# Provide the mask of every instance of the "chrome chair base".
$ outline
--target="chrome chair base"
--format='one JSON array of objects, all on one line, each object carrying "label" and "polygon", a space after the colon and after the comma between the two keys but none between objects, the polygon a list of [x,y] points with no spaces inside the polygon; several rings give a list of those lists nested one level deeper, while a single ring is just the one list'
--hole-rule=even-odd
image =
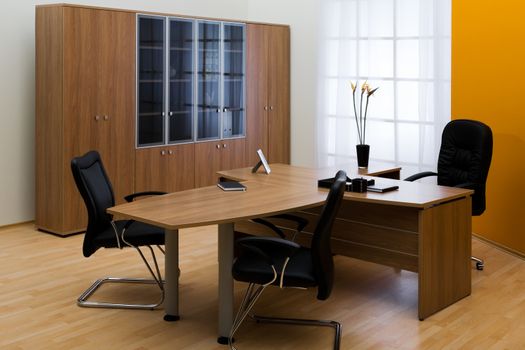
[{"label": "chrome chair base", "polygon": [[261,285],[256,288],[254,283],[250,283],[247,289],[236,316],[233,322],[232,328],[228,340],[228,344],[231,350],[237,350],[233,345],[233,337],[247,315],[252,318],[257,322],[268,323],[287,324],[296,325],[319,326],[330,327],[334,328],[335,332],[333,350],[340,350],[341,334],[342,325],[336,321],[320,320],[294,319],[266,317],[262,316],[251,315],[250,312],[257,300],[268,285]]},{"label": "chrome chair base", "polygon": [[287,324],[294,325],[318,326],[329,327],[334,328],[335,332],[334,341],[334,345],[333,350],[340,350],[341,332],[342,328],[341,324],[335,321],[327,320],[319,320],[299,319],[277,318],[254,315],[251,317],[258,322],[265,323]]},{"label": "chrome chair base", "polygon": [[482,259],[472,256],[471,255],[471,260],[476,262],[476,269],[481,271],[482,270],[484,269],[484,261]]},{"label": "chrome chair base", "polygon": [[[160,300],[158,302],[149,304],[136,304],[116,303],[92,301],[88,300],[100,286],[106,283],[127,283],[150,284],[159,284],[155,279],[127,278],[107,277],[102,279],[99,279],[92,284],[88,289],[81,294],[77,300],[77,305],[82,307],[101,308],[131,309],[148,309],[153,310],[162,304],[164,300],[164,291],[162,287],[161,291],[162,291]],[[164,281],[162,281],[163,285]]]}]

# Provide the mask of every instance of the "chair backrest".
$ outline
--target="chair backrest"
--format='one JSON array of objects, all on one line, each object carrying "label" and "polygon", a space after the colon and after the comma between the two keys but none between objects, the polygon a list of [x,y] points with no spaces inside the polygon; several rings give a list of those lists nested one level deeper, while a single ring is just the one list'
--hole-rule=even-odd
[{"label": "chair backrest", "polygon": [[103,165],[102,161],[98,152],[91,151],[80,157],[73,158],[71,162],[71,168],[75,182],[87,208],[88,214],[88,223],[83,245],[83,254],[87,257],[94,253],[98,248],[93,242],[98,233],[108,228],[111,224],[112,216],[106,212],[107,208],[114,206],[115,202],[112,186]]},{"label": "chair backrest", "polygon": [[441,147],[438,162],[438,185],[453,186],[466,183],[470,183],[474,184],[473,188],[475,192],[472,198],[472,215],[480,215],[484,212],[486,205],[485,194],[486,182],[491,161],[492,156],[493,142],[492,132],[490,127],[481,122],[473,120],[460,119],[449,122],[443,130]]},{"label": "chair backrest", "polygon": [[333,223],[339,210],[344,193],[347,178],[345,172],[341,170],[336,173],[335,180],[331,187],[325,204],[321,212],[320,217],[313,235],[311,246],[311,251],[314,269],[318,283],[318,293],[317,298],[321,300],[327,299],[331,293],[334,277],[334,267],[333,258],[331,250],[331,234]]}]

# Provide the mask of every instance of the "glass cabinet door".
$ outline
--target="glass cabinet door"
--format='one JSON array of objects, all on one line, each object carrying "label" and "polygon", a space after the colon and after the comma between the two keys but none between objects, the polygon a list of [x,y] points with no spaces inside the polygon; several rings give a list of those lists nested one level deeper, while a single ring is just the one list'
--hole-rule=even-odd
[{"label": "glass cabinet door", "polygon": [[245,49],[244,51],[245,36],[244,25],[225,23],[223,31],[223,55],[224,59],[223,70],[223,123],[222,125],[224,138],[243,136],[244,132],[245,111],[244,106],[244,61]]},{"label": "glass cabinet door", "polygon": [[170,19],[169,24],[169,65],[168,69],[169,81],[169,99],[168,120],[169,142],[193,141],[193,88],[194,74],[193,53],[194,47],[193,42],[194,22],[190,20],[174,19]]},{"label": "glass cabinet door", "polygon": [[164,73],[165,59],[165,50],[164,46],[165,38],[165,19],[145,16],[138,19],[138,70],[137,74],[138,82],[138,99],[137,103],[138,113],[137,119],[138,146],[155,145],[164,143],[164,95],[165,77]]},{"label": "glass cabinet door", "polygon": [[221,27],[220,22],[199,21],[198,26],[197,73],[197,140],[216,139],[220,138],[220,106],[219,102],[220,68],[220,31]]}]

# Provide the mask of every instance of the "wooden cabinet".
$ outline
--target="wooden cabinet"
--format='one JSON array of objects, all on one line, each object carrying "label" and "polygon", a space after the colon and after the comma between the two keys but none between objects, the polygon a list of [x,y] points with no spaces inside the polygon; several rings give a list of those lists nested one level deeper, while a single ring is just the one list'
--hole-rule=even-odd
[{"label": "wooden cabinet", "polygon": [[221,170],[228,170],[245,166],[245,138],[239,139],[230,139],[211,142],[195,143],[195,187],[200,187],[212,185],[216,183],[218,178],[217,172]]},{"label": "wooden cabinet", "polygon": [[194,186],[194,170],[195,144],[183,144],[171,146],[150,148],[136,149],[135,190],[136,192],[152,190],[170,192],[180,191],[193,188]]},{"label": "wooden cabinet", "polygon": [[72,178],[70,167],[71,159],[93,149],[98,150],[111,180],[117,201],[134,189],[134,171],[135,59],[135,17],[133,13],[65,6],[38,6],[36,12],[36,226],[40,229],[58,234],[68,234],[84,230],[87,223],[87,212]]},{"label": "wooden cabinet", "polygon": [[288,163],[290,159],[290,80],[289,27],[278,25],[250,24],[175,17],[167,15],[143,15],[134,11],[84,7],[78,4],[36,5],[36,228],[61,235],[84,231],[87,223],[87,212],[74,182],[70,168],[70,159],[96,149],[100,154],[112,183],[117,203],[122,202],[125,195],[138,191],[159,190],[170,192],[211,185],[217,181],[217,171],[254,165],[257,161],[256,150],[261,147],[270,162]]},{"label": "wooden cabinet", "polygon": [[285,26],[254,24],[247,24],[247,59],[246,63],[247,79],[247,125],[246,158],[248,164],[256,164],[258,160],[256,152],[260,147],[270,163],[290,163],[290,157],[290,38],[289,27]]}]

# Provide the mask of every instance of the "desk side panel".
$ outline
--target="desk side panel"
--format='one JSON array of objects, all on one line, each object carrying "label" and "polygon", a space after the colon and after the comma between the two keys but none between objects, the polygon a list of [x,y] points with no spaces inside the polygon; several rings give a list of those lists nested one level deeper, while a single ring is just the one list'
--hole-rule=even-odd
[{"label": "desk side panel", "polygon": [[470,196],[420,211],[419,270],[419,316],[421,320],[465,297],[471,293],[471,267],[470,263],[471,249],[471,198]]}]

